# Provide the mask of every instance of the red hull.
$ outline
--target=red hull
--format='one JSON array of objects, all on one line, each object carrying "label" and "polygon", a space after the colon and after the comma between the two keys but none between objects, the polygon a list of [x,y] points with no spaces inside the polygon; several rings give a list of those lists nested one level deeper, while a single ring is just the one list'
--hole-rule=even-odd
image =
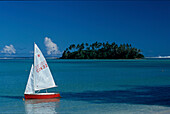
[{"label": "red hull", "polygon": [[27,99],[43,99],[56,98],[60,98],[61,97],[59,93],[54,93],[56,94],[52,93],[53,94],[48,93],[50,94],[24,94],[26,100]]}]

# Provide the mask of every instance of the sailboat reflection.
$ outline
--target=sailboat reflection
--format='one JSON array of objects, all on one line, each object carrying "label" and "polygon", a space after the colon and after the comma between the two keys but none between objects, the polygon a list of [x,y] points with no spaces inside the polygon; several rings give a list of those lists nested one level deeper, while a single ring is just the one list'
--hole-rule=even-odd
[{"label": "sailboat reflection", "polygon": [[48,114],[46,113],[55,114],[58,112],[59,108],[59,103],[60,99],[56,98],[52,98],[54,99],[35,99],[25,100],[25,112],[28,114],[34,114],[41,113]]}]

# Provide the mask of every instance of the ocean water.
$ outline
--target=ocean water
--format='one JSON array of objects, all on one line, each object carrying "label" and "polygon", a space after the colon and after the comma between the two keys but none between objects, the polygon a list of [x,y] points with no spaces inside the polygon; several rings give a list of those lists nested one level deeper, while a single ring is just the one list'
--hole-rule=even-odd
[{"label": "ocean water", "polygon": [[133,60],[65,60],[51,59],[47,60],[49,66],[53,75],[55,81],[59,88],[48,89],[49,92],[59,91],[62,97],[63,98],[57,99],[33,100],[29,100],[23,101],[24,96],[24,92],[28,77],[31,66],[34,60],[30,59],[1,59],[0,62],[0,113],[23,113],[34,114],[40,113],[44,114],[51,113],[49,114],[63,113],[70,114],[74,113],[91,114],[105,114],[103,113],[112,114],[147,114],[153,114],[157,113],[166,114],[170,113],[170,59],[155,59]]}]

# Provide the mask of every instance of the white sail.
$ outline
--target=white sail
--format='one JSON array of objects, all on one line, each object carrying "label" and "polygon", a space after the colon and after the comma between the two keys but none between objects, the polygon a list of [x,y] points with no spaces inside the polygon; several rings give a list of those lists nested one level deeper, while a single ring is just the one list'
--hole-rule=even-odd
[{"label": "white sail", "polygon": [[34,89],[36,90],[40,90],[49,88],[56,87],[56,86],[51,73],[45,58],[44,57],[42,53],[36,44],[34,44],[34,77],[35,81],[34,85],[35,83]]},{"label": "white sail", "polygon": [[34,93],[34,83],[33,70],[33,65],[32,65],[29,76],[28,81],[26,87],[24,95],[25,94],[30,94]]}]

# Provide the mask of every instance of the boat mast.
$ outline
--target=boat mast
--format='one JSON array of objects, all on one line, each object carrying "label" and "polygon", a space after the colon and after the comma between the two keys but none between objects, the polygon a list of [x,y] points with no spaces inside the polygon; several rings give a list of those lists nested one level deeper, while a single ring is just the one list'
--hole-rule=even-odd
[{"label": "boat mast", "polygon": [[34,43],[34,62],[33,69],[33,73],[34,85],[34,94],[35,92],[35,41]]}]

